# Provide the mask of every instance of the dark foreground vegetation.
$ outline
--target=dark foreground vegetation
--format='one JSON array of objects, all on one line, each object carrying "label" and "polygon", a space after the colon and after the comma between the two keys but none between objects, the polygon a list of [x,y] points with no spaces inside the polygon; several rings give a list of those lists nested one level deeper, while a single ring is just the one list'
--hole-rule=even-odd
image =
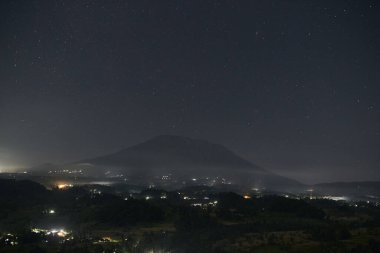
[{"label": "dark foreground vegetation", "polygon": [[119,192],[107,187],[87,186],[48,190],[39,184],[29,181],[0,180],[0,252],[36,253],[41,252],[73,253],[100,252],[268,252],[276,253],[287,252],[349,252],[371,253],[380,252],[380,207],[373,203],[361,202],[349,203],[326,200],[295,199],[276,196],[263,196],[259,197],[243,196],[233,193],[219,193],[204,189],[197,189],[175,192],[168,192],[157,190],[149,190],[133,195],[127,192]]}]

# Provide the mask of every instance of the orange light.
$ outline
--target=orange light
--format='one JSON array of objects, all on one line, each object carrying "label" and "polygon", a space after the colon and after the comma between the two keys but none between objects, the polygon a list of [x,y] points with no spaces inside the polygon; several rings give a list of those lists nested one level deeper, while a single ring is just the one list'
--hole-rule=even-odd
[{"label": "orange light", "polygon": [[59,184],[57,185],[58,189],[63,189],[71,187],[73,187],[73,185],[71,184]]},{"label": "orange light", "polygon": [[244,195],[243,198],[246,199],[251,199],[251,196],[247,195]]}]

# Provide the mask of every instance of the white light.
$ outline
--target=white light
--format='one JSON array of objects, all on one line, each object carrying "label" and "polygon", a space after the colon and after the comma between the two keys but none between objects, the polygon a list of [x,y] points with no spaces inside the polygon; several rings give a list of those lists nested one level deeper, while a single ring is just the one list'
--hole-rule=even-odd
[{"label": "white light", "polygon": [[324,196],[323,199],[327,199],[337,201],[347,201],[348,199],[347,197],[341,196]]},{"label": "white light", "polygon": [[55,214],[55,210],[51,209],[49,210],[49,214]]}]

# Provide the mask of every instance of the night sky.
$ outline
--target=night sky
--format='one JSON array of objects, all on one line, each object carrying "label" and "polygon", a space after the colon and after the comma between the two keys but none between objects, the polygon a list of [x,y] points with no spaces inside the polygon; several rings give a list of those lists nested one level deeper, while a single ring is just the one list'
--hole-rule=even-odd
[{"label": "night sky", "polygon": [[380,2],[367,0],[347,1],[292,0],[236,1],[179,0],[175,1],[75,0],[0,0],[0,170],[36,165],[44,162],[63,163],[113,152],[161,134],[174,134],[204,139],[223,144],[251,161],[277,173],[308,183],[327,181],[380,180]]}]

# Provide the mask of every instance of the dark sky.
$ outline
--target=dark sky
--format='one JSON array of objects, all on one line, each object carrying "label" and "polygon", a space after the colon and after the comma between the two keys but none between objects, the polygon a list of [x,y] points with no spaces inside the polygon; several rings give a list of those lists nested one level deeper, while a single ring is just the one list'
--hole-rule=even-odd
[{"label": "dark sky", "polygon": [[211,1],[179,0],[175,1],[75,0],[0,0],[0,166],[3,170],[47,162],[61,163],[109,153],[160,134],[175,134],[204,139],[224,144],[244,157],[272,171],[306,182],[345,180],[380,180],[380,4],[376,1],[320,1],[315,0]]}]

